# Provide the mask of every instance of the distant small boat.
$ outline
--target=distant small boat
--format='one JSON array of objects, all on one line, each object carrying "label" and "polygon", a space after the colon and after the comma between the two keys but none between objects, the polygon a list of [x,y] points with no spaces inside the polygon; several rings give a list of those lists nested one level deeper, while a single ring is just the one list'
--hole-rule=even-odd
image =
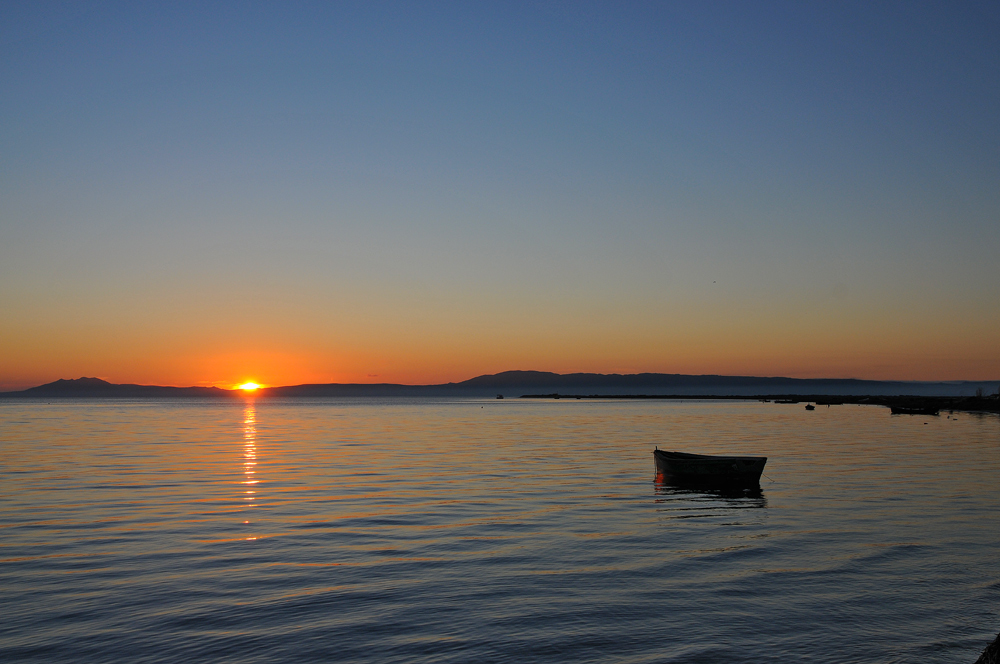
[{"label": "distant small boat", "polygon": [[810,411],[815,410],[815,406],[811,404],[807,404],[805,407],[805,409]]},{"label": "distant small boat", "polygon": [[504,396],[501,394],[497,394],[496,399],[504,399]]},{"label": "distant small boat", "polygon": [[757,485],[768,457],[719,456],[663,451],[656,449],[653,454],[657,472],[678,483],[712,485],[733,485],[752,486]]},{"label": "distant small boat", "polygon": [[935,416],[939,416],[939,408],[933,407],[914,407],[894,406],[890,406],[891,414],[922,415]]}]

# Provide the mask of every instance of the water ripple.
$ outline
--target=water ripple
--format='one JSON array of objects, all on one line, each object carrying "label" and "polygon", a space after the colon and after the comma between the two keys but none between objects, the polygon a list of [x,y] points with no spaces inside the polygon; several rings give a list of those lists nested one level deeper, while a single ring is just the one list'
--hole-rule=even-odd
[{"label": "water ripple", "polygon": [[[7,661],[416,662],[972,662],[1000,624],[1000,531],[997,527],[998,418],[959,418],[917,426],[876,409],[843,407],[794,414],[773,404],[274,400],[233,404],[207,401],[0,403],[0,583],[3,589],[0,659]],[[765,454],[770,458],[761,491],[686,490],[655,482],[651,453],[654,446],[698,452]]]}]

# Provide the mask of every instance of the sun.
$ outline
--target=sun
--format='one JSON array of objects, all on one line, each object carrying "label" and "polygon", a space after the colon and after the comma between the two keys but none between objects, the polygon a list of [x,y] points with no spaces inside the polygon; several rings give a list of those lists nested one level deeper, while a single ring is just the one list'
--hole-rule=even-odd
[{"label": "sun", "polygon": [[239,385],[238,388],[247,392],[251,392],[256,390],[262,386],[254,382],[246,382],[246,383]]}]

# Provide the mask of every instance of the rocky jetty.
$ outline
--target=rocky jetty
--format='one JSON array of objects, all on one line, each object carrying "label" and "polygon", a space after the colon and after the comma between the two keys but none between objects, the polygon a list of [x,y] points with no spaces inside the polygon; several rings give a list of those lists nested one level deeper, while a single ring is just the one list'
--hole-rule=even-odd
[{"label": "rocky jetty", "polygon": [[989,645],[985,649],[978,659],[976,660],[975,664],[1000,664],[1000,635],[998,635],[996,639]]}]

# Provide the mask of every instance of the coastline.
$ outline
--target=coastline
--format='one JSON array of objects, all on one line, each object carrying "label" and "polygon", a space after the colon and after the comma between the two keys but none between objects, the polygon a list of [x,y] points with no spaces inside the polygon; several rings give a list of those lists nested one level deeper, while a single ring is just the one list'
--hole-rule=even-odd
[{"label": "coastline", "polygon": [[779,405],[807,403],[818,405],[868,405],[917,410],[923,410],[1000,413],[1000,398],[996,395],[981,397],[963,397],[906,395],[890,396],[868,395],[857,396],[851,395],[821,395],[775,394],[749,396],[727,395],[656,395],[638,394],[634,395],[568,394],[550,393],[552,394],[523,394],[520,399],[589,399],[612,400],[707,400],[760,401],[776,403]]}]

